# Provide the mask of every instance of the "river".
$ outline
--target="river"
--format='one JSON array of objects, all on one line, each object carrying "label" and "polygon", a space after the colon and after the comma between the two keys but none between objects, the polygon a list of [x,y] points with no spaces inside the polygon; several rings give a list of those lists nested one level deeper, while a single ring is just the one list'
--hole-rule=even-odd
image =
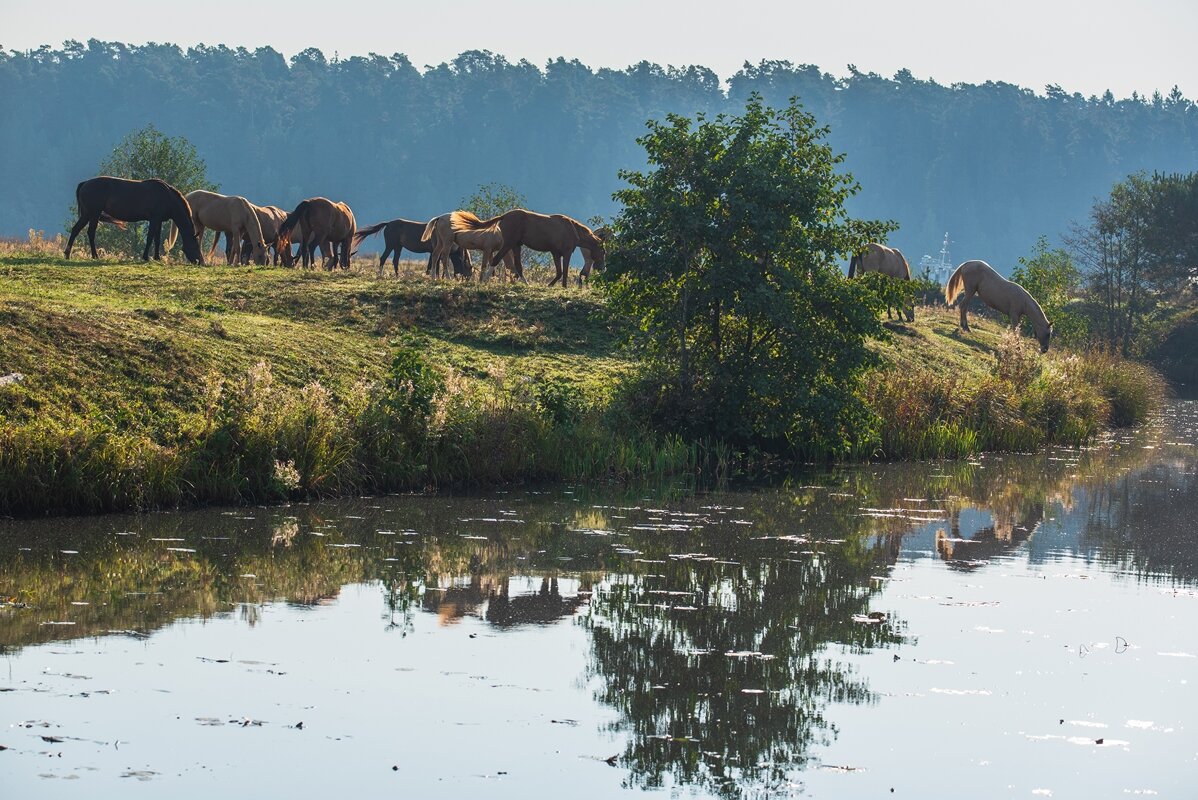
[{"label": "river", "polygon": [[0,783],[5,797],[157,797],[440,796],[607,798],[625,794],[695,797],[1195,797],[1198,785],[1198,403],[1176,402],[1143,430],[1112,435],[1087,448],[933,463],[877,465],[815,472],[780,487],[711,493],[579,486],[455,496],[395,496],[272,507],[0,522]]}]

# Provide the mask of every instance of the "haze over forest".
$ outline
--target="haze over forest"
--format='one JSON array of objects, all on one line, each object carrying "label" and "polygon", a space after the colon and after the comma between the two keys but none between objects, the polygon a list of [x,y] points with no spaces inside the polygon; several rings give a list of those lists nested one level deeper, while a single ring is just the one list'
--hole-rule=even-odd
[{"label": "haze over forest", "polygon": [[814,66],[773,61],[746,66],[725,80],[702,66],[674,68],[643,62],[622,70],[598,69],[561,58],[542,66],[474,50],[422,73],[403,55],[332,59],[311,48],[287,60],[271,48],[135,46],[93,41],[31,51],[0,53],[0,92],[10,110],[0,121],[0,177],[7,189],[0,198],[0,235],[23,236],[29,228],[60,232],[77,182],[89,177],[124,135],[149,123],[194,143],[222,191],[289,208],[308,195],[324,195],[350,203],[361,225],[401,216],[420,220],[455,207],[484,182],[510,183],[538,210],[560,212],[582,219],[613,213],[618,169],[643,166],[643,151],[636,143],[646,120],[670,113],[738,112],[752,91],[778,106],[794,95],[831,131],[829,139],[863,189],[849,204],[854,215],[897,220],[902,227],[889,238],[916,266],[922,254],[936,252],[947,230],[954,261],[982,257],[1006,274],[1042,233],[1057,241],[1117,181],[1135,171],[1190,172],[1198,166],[1198,108],[1178,91],[1150,97],[1084,97],[1053,86],[1033,90],[1004,83],[941,85],[901,71],[890,78],[851,69],[848,78],[837,78]]}]

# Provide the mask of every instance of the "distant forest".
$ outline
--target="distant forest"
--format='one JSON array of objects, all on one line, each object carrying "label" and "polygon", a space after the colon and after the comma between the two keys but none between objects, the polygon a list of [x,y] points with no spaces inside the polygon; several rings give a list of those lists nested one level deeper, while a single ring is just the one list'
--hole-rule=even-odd
[{"label": "distant forest", "polygon": [[955,261],[982,257],[1006,274],[1043,233],[1056,240],[1120,179],[1135,171],[1192,171],[1198,168],[1198,108],[1175,89],[1168,96],[1085,97],[1048,85],[1043,94],[1005,83],[941,85],[903,71],[890,78],[851,69],[848,78],[833,77],[814,66],[772,61],[746,66],[725,82],[706,67],[674,68],[643,62],[622,70],[598,69],[561,58],[542,67],[475,50],[422,72],[402,55],[331,59],[311,48],[288,60],[271,48],[136,46],[94,40],[25,52],[0,52],[0,95],[7,109],[0,123],[0,235],[23,236],[29,228],[60,231],[77,182],[89,176],[125,134],[148,123],[195,144],[223,191],[286,207],[307,196],[324,195],[350,203],[362,225],[399,216],[422,219],[452,208],[484,182],[515,186],[533,209],[566,213],[581,219],[613,213],[618,169],[643,167],[643,151],[635,142],[648,119],[675,113],[739,111],[751,91],[778,105],[795,95],[831,131],[830,140],[863,188],[849,206],[855,215],[898,220],[902,228],[890,237],[915,266],[924,253],[936,253],[947,230]]}]

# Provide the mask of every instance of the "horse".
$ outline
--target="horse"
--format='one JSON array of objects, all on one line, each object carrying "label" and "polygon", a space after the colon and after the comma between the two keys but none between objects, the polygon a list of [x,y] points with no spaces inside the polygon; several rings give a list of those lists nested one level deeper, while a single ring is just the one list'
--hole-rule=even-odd
[{"label": "horse", "polygon": [[[497,225],[479,226],[480,219],[472,212],[459,210],[448,214],[447,224],[441,217],[430,222],[430,226],[437,225],[438,247],[444,249],[444,254],[451,253],[453,244],[465,249],[482,250],[483,256],[481,263],[479,281],[488,280],[493,274],[495,265],[501,259],[492,257],[504,248],[505,243],[502,232]],[[514,258],[505,261],[505,266],[509,267],[508,275],[509,279],[517,277],[523,279],[522,271],[512,266]],[[449,234],[448,239],[444,231],[447,226]],[[427,226],[425,234],[430,230]]]},{"label": "horse", "polygon": [[951,276],[944,290],[945,301],[950,305],[959,297],[960,328],[969,332],[966,309],[975,293],[987,306],[1008,316],[1013,330],[1018,330],[1022,318],[1026,316],[1031,322],[1042,353],[1047,353],[1053,328],[1037,301],[1021,285],[1007,280],[985,262],[978,260],[971,260],[961,264]]},{"label": "horse", "polygon": [[[187,199],[192,211],[192,216],[197,238],[201,240],[206,229],[211,229],[216,232],[208,253],[208,260],[212,259],[221,233],[225,234],[227,242],[227,264],[240,262],[240,251],[243,235],[250,240],[255,261],[260,264],[266,263],[266,247],[258,217],[249,201],[240,196],[230,196],[204,190],[196,190],[187,194]],[[176,236],[176,227],[172,225],[166,246],[168,250],[173,246]]]},{"label": "horse", "polygon": [[[883,274],[901,280],[911,280],[911,272],[908,262],[899,250],[871,242],[862,253],[856,253],[851,257],[848,276],[853,279],[856,275],[872,272]],[[908,322],[913,322],[915,318],[913,305],[903,310]],[[891,319],[891,307],[887,306],[887,318]]]},{"label": "horse", "polygon": [[286,237],[298,223],[305,235],[306,246],[301,246],[301,259],[305,269],[311,264],[315,246],[320,245],[326,269],[332,269],[339,262],[343,269],[348,269],[356,225],[352,210],[344,203],[331,201],[320,196],[301,201],[279,226],[279,234]]},{"label": "horse", "polygon": [[[443,270],[445,256],[451,256],[456,247],[464,251],[472,249],[484,252],[483,268],[491,261],[492,254],[503,246],[502,233],[494,226],[484,228],[464,227],[479,219],[473,213],[466,211],[456,211],[449,214],[440,215],[427,223],[421,237],[422,242],[435,242],[431,265],[434,277]],[[517,268],[515,256],[510,254],[504,260],[510,278],[523,280],[522,272]],[[466,269],[466,278],[470,276],[469,254],[463,253]],[[490,277],[491,271],[480,275],[480,280]]]},{"label": "horse", "polygon": [[522,275],[522,266],[518,257],[519,247],[551,253],[557,273],[548,286],[561,282],[563,289],[568,287],[569,261],[574,249],[581,248],[587,253],[584,271],[588,275],[592,267],[601,270],[605,262],[605,249],[603,240],[588,227],[564,214],[546,215],[522,209],[514,209],[489,220],[463,223],[476,229],[497,226],[502,234],[504,246],[493,258],[490,267],[513,251],[517,252],[516,265],[518,273]]},{"label": "horse", "polygon": [[[265,245],[274,249],[272,262],[277,266],[281,260],[284,267],[293,267],[293,258],[291,250],[289,237],[280,237],[279,228],[287,215],[286,211],[276,206],[260,206],[250,203],[257,216]],[[301,240],[303,238],[301,229]]]},{"label": "horse", "polygon": [[[357,230],[354,236],[354,246],[358,246],[366,238],[383,230],[385,249],[380,257],[377,277],[382,277],[385,264],[389,255],[392,256],[393,273],[398,277],[401,250],[405,248],[415,253],[429,253],[427,270],[431,275],[433,268],[433,259],[436,246],[435,242],[422,240],[422,235],[428,224],[402,219],[395,219]],[[463,259],[464,252],[459,246],[453,246],[449,253],[455,275],[465,274],[469,278],[470,272]]]},{"label": "horse", "polygon": [[69,259],[74,240],[86,224],[92,258],[98,258],[95,242],[95,233],[98,222],[105,221],[123,228],[126,222],[149,221],[146,244],[141,260],[148,261],[151,244],[154,243],[154,258],[160,260],[162,249],[162,223],[169,219],[181,233],[183,253],[192,264],[200,264],[204,262],[192,219],[192,212],[187,200],[179,190],[160,179],[132,180],[108,176],[99,176],[77,184],[76,195],[79,219],[73,226],[65,251],[65,258]]}]

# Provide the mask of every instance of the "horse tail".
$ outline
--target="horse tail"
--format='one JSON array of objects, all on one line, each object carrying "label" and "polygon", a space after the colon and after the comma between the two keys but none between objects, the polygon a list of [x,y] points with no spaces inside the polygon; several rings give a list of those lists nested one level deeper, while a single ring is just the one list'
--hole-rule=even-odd
[{"label": "horse tail", "polygon": [[168,234],[166,242],[164,244],[164,249],[168,251],[172,249],[178,237],[178,229],[173,220],[169,223],[168,230]]},{"label": "horse tail", "polygon": [[427,223],[421,237],[421,242],[427,242],[433,240],[437,224],[439,217],[435,217]]},{"label": "horse tail", "polygon": [[848,275],[849,279],[855,277],[861,258],[859,254],[853,254],[850,260]]},{"label": "horse tail", "polygon": [[967,263],[963,263],[953,273],[945,287],[944,293],[946,304],[951,305],[958,296],[963,292],[965,279],[963,270]]},{"label": "horse tail", "polygon": [[385,221],[368,227],[356,230],[354,234],[354,239],[353,243],[355,248],[366,238],[378,232],[388,225],[390,221]]},{"label": "horse tail", "polygon": [[450,214],[450,224],[453,231],[456,232],[466,230],[480,230],[491,227],[499,222],[500,217],[495,217],[488,220],[482,220],[473,212],[461,210],[457,210]]},{"label": "horse tail", "polygon": [[302,200],[290,214],[288,214],[279,227],[279,234],[285,236],[295,227],[307,212],[310,204],[310,200]]}]

